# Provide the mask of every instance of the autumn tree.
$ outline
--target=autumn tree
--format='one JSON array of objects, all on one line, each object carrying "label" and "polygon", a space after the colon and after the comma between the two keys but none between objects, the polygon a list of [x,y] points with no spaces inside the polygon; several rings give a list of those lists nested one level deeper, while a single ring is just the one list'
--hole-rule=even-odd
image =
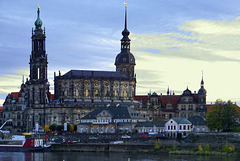
[{"label": "autumn tree", "polygon": [[70,124],[70,128],[69,131],[73,132],[74,130],[74,125],[72,124]]},{"label": "autumn tree", "polygon": [[45,125],[44,128],[44,130],[48,132],[49,130],[50,132],[49,125]]},{"label": "autumn tree", "polygon": [[239,118],[239,112],[237,106],[233,105],[231,101],[225,102],[219,99],[218,99],[215,104],[211,107],[209,112],[207,113],[206,118],[206,123],[210,130],[212,131],[217,130],[218,132],[222,130],[226,131],[230,131],[237,126],[237,122]]}]

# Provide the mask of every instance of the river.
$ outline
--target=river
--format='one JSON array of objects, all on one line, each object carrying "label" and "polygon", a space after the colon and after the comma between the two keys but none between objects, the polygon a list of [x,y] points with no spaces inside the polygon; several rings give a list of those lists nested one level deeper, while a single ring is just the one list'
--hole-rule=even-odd
[{"label": "river", "polygon": [[0,152],[0,161],[238,161],[240,160],[240,156],[223,156],[225,157],[217,156],[193,156],[183,155],[179,156],[159,155],[139,154],[117,153],[102,153],[70,152],[18,152]]}]

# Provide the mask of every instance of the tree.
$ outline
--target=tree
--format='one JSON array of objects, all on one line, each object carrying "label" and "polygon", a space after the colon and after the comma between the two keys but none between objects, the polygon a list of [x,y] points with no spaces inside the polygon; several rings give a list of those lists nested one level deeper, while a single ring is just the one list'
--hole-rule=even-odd
[{"label": "tree", "polygon": [[219,99],[218,99],[215,104],[211,107],[209,112],[207,113],[206,118],[206,123],[210,130],[212,131],[216,130],[219,132],[220,130],[229,131],[230,131],[237,126],[237,122],[239,118],[239,112],[237,106],[233,105],[231,101],[228,101],[227,103]]},{"label": "tree", "polygon": [[206,123],[208,127],[211,131],[217,130],[219,132],[222,128],[222,113],[223,105],[222,100],[217,100],[215,104],[216,105],[213,105],[210,109],[210,110],[206,115]]},{"label": "tree", "polygon": [[45,125],[44,128],[45,131],[50,131],[49,125]]},{"label": "tree", "polygon": [[77,131],[77,126],[78,125],[74,124],[74,131]]},{"label": "tree", "polygon": [[56,130],[56,126],[58,125],[55,124],[51,124],[49,127],[49,128],[51,131],[55,131]]},{"label": "tree", "polygon": [[56,129],[59,133],[60,132],[64,130],[64,125],[57,125]]},{"label": "tree", "polygon": [[230,131],[236,127],[237,127],[238,123],[238,121],[240,114],[239,116],[239,111],[237,107],[238,106],[233,105],[231,101],[228,101],[224,106],[224,108],[222,114],[223,115],[222,118],[223,118],[222,123],[222,127],[224,131]]},{"label": "tree", "polygon": [[74,130],[74,125],[72,124],[70,124],[70,128],[69,131],[73,132]]}]

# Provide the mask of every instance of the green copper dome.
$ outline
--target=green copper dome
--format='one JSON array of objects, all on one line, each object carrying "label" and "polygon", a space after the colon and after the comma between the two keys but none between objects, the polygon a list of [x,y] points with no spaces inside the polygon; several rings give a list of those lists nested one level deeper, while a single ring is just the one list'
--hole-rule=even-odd
[{"label": "green copper dome", "polygon": [[41,28],[42,24],[43,24],[41,19],[40,18],[40,9],[38,6],[38,10],[37,13],[38,11],[38,16],[36,21],[35,22],[35,29],[37,30],[41,30]]}]

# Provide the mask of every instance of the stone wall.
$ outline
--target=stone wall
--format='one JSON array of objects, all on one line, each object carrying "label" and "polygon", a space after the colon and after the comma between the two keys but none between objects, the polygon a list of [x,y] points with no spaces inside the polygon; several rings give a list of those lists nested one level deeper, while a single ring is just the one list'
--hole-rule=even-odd
[{"label": "stone wall", "polygon": [[51,151],[66,151],[71,152],[75,151],[80,152],[139,152],[143,150],[148,150],[154,148],[154,145],[145,145],[127,144],[109,144],[100,143],[96,144],[53,144],[51,148]]}]

